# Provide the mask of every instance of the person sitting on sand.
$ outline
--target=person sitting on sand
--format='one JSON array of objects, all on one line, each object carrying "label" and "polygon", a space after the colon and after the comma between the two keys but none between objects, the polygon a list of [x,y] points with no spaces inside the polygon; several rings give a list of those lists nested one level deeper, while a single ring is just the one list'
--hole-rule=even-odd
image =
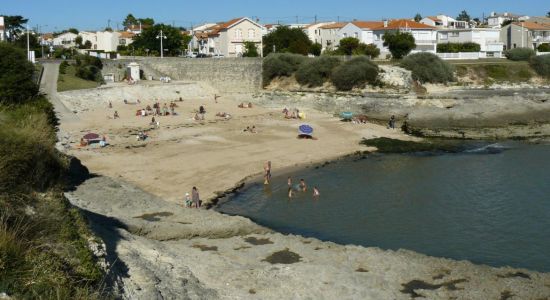
[{"label": "person sitting on sand", "polygon": [[187,194],[186,192],[185,197],[185,207],[189,207],[188,208],[192,207],[192,201],[188,192]]},{"label": "person sitting on sand", "polygon": [[115,119],[119,118],[119,115],[117,111],[115,111],[113,117]]},{"label": "person sitting on sand", "polygon": [[248,104],[248,108],[253,108],[253,105],[250,101]]},{"label": "person sitting on sand", "polygon": [[150,126],[151,125],[156,125],[156,121],[154,115],[151,120]]},{"label": "person sitting on sand", "polygon": [[124,100],[124,104],[128,104],[128,102],[125,98]]},{"label": "person sitting on sand", "polygon": [[179,97],[179,102],[183,102],[183,101],[182,97]]},{"label": "person sitting on sand", "polygon": [[199,108],[199,113],[201,114],[205,114],[206,112],[206,111],[203,105],[202,104]]},{"label": "person sitting on sand", "polygon": [[257,133],[256,128],[254,125],[250,128],[250,132],[253,133]]},{"label": "person sitting on sand", "polygon": [[308,191],[307,190],[307,186],[304,179],[300,179],[300,181],[299,186],[302,192]]},{"label": "person sitting on sand", "polygon": [[249,108],[249,104],[246,104],[243,102],[237,106],[240,108]]},{"label": "person sitting on sand", "polygon": [[83,138],[81,138],[80,142],[80,146],[85,147],[83,146],[87,146],[87,141]]},{"label": "person sitting on sand", "polygon": [[146,109],[149,114],[152,114],[152,109],[150,105],[147,105]]},{"label": "person sitting on sand", "polygon": [[197,121],[204,120],[204,117],[201,117],[199,113],[195,113],[194,120]]}]

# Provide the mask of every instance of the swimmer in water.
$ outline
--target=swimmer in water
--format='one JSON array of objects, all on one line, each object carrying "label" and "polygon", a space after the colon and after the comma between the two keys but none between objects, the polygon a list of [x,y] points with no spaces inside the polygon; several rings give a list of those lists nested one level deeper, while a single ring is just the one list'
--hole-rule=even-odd
[{"label": "swimmer in water", "polygon": [[300,179],[300,183],[299,186],[302,192],[303,190],[303,192],[307,191],[307,186],[304,180],[305,179]]},{"label": "swimmer in water", "polygon": [[316,201],[319,198],[320,194],[318,189],[317,186],[314,186],[313,191],[313,197]]},{"label": "swimmer in water", "polygon": [[292,187],[292,180],[290,176],[289,176],[287,180],[288,187]]},{"label": "swimmer in water", "polygon": [[288,195],[289,199],[293,197],[294,193],[291,187],[289,187],[288,190]]}]

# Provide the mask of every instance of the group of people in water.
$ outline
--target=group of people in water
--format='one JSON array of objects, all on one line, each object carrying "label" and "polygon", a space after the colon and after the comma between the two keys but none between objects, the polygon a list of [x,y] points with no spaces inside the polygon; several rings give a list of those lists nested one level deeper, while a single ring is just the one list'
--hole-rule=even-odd
[{"label": "group of people in water", "polygon": [[[297,185],[293,186],[292,180],[293,179],[289,176],[287,180],[288,190],[288,198],[290,199],[294,197],[296,192],[303,192],[303,193],[307,192],[308,188],[306,183],[304,179],[302,178]],[[314,186],[312,190],[312,195],[315,200],[319,199],[320,194],[319,190],[317,186]]]}]

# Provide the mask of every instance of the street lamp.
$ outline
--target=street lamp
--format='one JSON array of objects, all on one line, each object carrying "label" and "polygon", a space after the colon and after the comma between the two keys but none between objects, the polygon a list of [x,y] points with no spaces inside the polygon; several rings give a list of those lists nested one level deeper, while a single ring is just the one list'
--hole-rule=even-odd
[{"label": "street lamp", "polygon": [[160,46],[161,58],[163,58],[163,40],[167,38],[165,35],[164,36],[162,30],[160,30],[160,34],[155,38],[160,39]]}]

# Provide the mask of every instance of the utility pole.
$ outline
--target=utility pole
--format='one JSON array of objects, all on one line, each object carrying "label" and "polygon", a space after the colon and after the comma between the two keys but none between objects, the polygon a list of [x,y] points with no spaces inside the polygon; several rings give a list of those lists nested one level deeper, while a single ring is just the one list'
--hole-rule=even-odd
[{"label": "utility pole", "polygon": [[160,34],[155,38],[160,39],[160,46],[161,56],[161,60],[163,57],[163,39],[164,39],[168,38],[164,35],[163,36],[163,32],[164,31],[160,30]]},{"label": "utility pole", "polygon": [[29,61],[31,61],[30,48],[30,42],[29,33],[29,29],[28,25],[26,25],[27,33],[27,57]]},{"label": "utility pole", "polygon": [[524,37],[523,39],[524,35],[524,29],[523,22],[521,22],[521,32],[522,46],[523,49],[524,45]]},{"label": "utility pole", "polygon": [[138,20],[139,24],[139,31],[141,35],[142,32],[142,24],[140,20]]}]

